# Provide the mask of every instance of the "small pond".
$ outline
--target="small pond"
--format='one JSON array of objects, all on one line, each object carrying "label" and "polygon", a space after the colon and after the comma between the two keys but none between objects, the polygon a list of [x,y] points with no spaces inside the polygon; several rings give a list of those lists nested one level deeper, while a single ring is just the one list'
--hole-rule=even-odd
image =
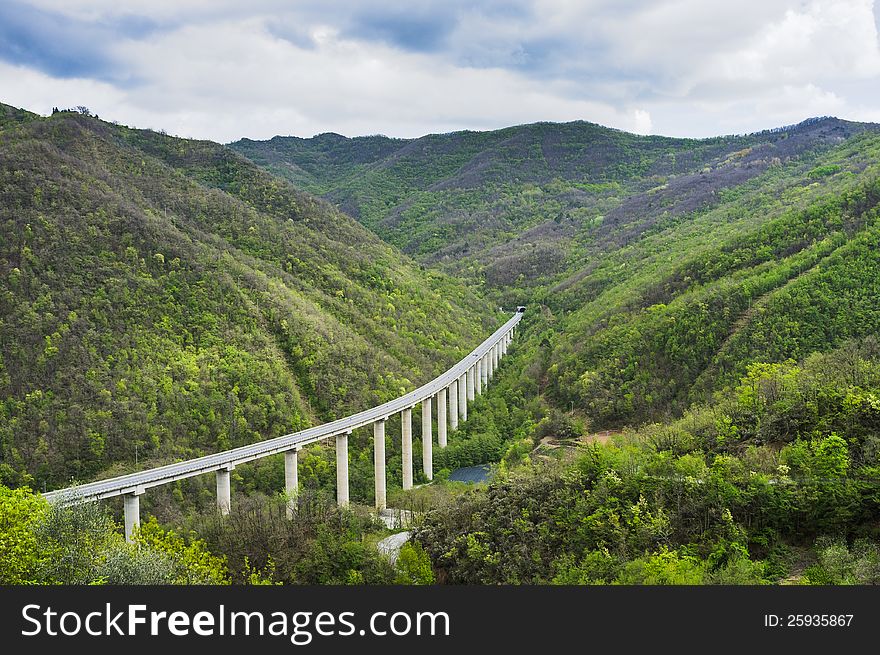
[{"label": "small pond", "polygon": [[480,483],[488,481],[491,477],[491,468],[488,463],[479,465],[455,469],[449,476],[449,481],[454,481],[470,483]]}]

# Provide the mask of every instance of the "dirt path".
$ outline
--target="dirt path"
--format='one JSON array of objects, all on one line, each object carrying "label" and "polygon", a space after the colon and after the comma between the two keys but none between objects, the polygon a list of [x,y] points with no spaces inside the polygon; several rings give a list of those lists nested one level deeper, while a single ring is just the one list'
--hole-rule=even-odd
[{"label": "dirt path", "polygon": [[618,430],[606,430],[604,431],[598,432],[583,436],[578,440],[582,443],[588,444],[597,442],[603,444],[608,443],[612,437],[622,433],[622,431]]}]

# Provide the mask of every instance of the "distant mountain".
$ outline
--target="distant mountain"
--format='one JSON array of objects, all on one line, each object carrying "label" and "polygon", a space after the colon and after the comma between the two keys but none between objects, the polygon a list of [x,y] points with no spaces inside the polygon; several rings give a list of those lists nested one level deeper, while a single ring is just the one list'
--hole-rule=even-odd
[{"label": "distant mountain", "polygon": [[410,139],[392,139],[382,136],[349,138],[327,133],[312,138],[276,137],[268,141],[241,140],[230,146],[274,173],[328,199],[385,239],[426,263],[485,281],[490,288],[533,287],[570,268],[581,254],[578,244],[593,237],[597,223],[608,222],[599,235],[636,220],[623,236],[642,230],[662,211],[687,212],[711,202],[717,191],[746,182],[771,166],[827,148],[874,127],[830,118],[808,120],[798,125],[750,135],[697,140],[638,136],[586,122],[532,124],[485,132],[461,132]]},{"label": "distant mountain", "polygon": [[487,292],[505,304],[529,301],[544,308],[535,322],[534,362],[522,384],[533,385],[538,367],[539,393],[558,407],[580,410],[598,426],[640,422],[678,414],[688,403],[737,380],[750,362],[798,358],[880,330],[880,302],[877,212],[880,147],[880,126],[825,117],[753,134],[696,140],[634,135],[588,123],[538,123],[489,132],[463,132],[396,141],[381,137],[346,139],[333,134],[306,139],[277,138],[265,142],[239,141],[231,147],[283,176],[289,167],[302,166],[301,184],[335,203],[385,239],[421,260],[484,286]]},{"label": "distant mountain", "polygon": [[461,283],[418,266],[329,204],[294,188],[221,145],[117,126],[69,111],[43,118],[3,105],[0,114],[0,482],[52,487],[135,465],[185,457],[277,436],[393,397],[436,374],[478,342],[499,319]]}]

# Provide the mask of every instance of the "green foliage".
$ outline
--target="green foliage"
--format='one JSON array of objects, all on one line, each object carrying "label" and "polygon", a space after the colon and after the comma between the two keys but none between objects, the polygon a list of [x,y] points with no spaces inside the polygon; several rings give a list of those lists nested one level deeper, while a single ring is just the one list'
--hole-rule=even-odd
[{"label": "green foliage", "polygon": [[236,504],[227,517],[200,518],[195,525],[211,552],[223,555],[228,560],[232,581],[237,584],[389,584],[395,581],[395,570],[365,537],[376,528],[371,519],[363,514],[337,508],[333,500],[305,491],[298,496],[296,513],[293,520],[287,518],[285,500],[250,497]]},{"label": "green foliage", "polygon": [[[153,516],[147,521],[142,524],[137,534],[136,543],[147,550],[165,555],[175,563],[175,569],[171,578],[173,584],[225,584],[229,581],[224,558],[218,557],[209,552],[204,541],[193,538],[187,539],[171,530],[163,530]],[[252,572],[251,578],[258,577],[257,572]]]},{"label": "green foliage", "polygon": [[[278,436],[385,401],[435,376],[459,358],[502,320],[460,282],[418,267],[331,206],[292,188],[219,144],[185,140],[108,124],[82,114],[61,111],[51,117],[0,125],[0,349],[0,480],[7,484],[54,488],[110,472],[118,474]],[[168,504],[162,492],[148,503]]]},{"label": "green foliage", "polygon": [[[567,309],[547,367],[549,397],[563,407],[573,405],[585,411],[596,423],[609,425],[664,419],[745,375],[752,361],[779,363],[879,331],[880,319],[876,303],[880,242],[876,205],[880,196],[876,168],[864,169],[865,161],[880,150],[880,140],[873,136],[841,147],[827,158],[864,173],[846,178],[828,177],[796,198],[786,198],[781,189],[798,189],[804,167],[792,164],[787,171],[770,170],[751,184],[753,188],[690,221],[644,237],[625,249],[598,255],[587,276],[577,276],[544,300],[556,310]],[[584,296],[578,289],[591,287],[595,290]]]},{"label": "green foliage", "polygon": [[660,552],[632,560],[623,567],[615,582],[621,584],[676,585],[697,585],[704,583],[705,573],[705,564],[697,558],[692,556],[682,555],[674,551],[661,550]]},{"label": "green foliage", "polygon": [[856,540],[852,547],[840,539],[826,537],[817,541],[816,548],[818,559],[817,563],[806,570],[804,578],[808,584],[829,585],[876,584],[880,583],[880,546],[875,542],[865,539]]},{"label": "green foliage", "polygon": [[826,177],[834,174],[840,171],[841,167],[835,164],[820,165],[811,170],[808,174],[809,177]]},{"label": "green foliage", "polygon": [[435,580],[431,562],[426,551],[418,543],[406,542],[400,549],[395,565],[396,571],[395,583],[407,585],[427,585],[434,584]]},{"label": "green foliage", "polygon": [[[491,132],[467,132],[405,140],[321,135],[312,139],[277,138],[267,142],[242,141],[232,146],[270,170],[334,201],[389,242],[430,264],[481,284],[501,303],[543,305],[547,311],[530,316],[533,339],[543,339],[545,327],[553,326],[546,354],[535,347],[535,376],[546,399],[562,410],[581,409],[596,428],[665,420],[745,375],[749,363],[794,360],[880,330],[880,314],[874,300],[880,291],[880,229],[877,218],[880,142],[876,126],[825,118],[751,135],[700,140],[638,137],[587,123],[525,125]],[[495,449],[487,432],[479,451],[487,454]]]},{"label": "green foliage", "polygon": [[136,534],[135,544],[127,543],[103,506],[97,503],[85,503],[66,507],[48,504],[42,497],[25,488],[14,490],[0,485],[0,578],[3,584],[227,584],[228,578],[224,560],[207,552],[204,542],[194,539],[186,539],[172,531],[161,528],[153,517],[147,520]]},{"label": "green foliage", "polygon": [[[811,583],[875,581],[876,547],[866,540],[880,507],[880,349],[874,336],[880,331],[880,141],[875,127],[822,118],[774,132],[701,140],[638,137],[584,123],[531,125],[484,133],[459,133],[408,140],[330,136],[233,144],[259,164],[340,206],[340,212],[222,146],[108,125],[84,112],[60,111],[47,120],[0,105],[0,442],[0,483],[16,487],[53,487],[254,442],[341,416],[394,397],[445,369],[501,320],[472,289],[505,305],[529,303],[521,334],[492,387],[470,406],[469,418],[434,457],[437,471],[499,460],[497,482],[431,511],[394,568],[371,545],[377,526],[360,510],[338,511],[328,497],[334,483],[332,448],[318,444],[300,456],[302,488],[295,521],[288,521],[282,500],[240,502],[227,518],[180,518],[213,501],[208,481],[184,480],[144,500],[205,538],[145,521],[135,546],[126,543],[100,506],[50,507],[28,492],[0,488],[0,570],[12,583],[428,583],[434,581],[505,583],[752,584],[778,580],[790,573],[789,544],[831,533],[839,540],[815,544],[816,564],[803,575]],[[643,425],[610,445],[585,447],[574,465],[541,465],[533,452],[543,438],[571,442],[589,429]],[[249,494],[283,488],[283,470],[277,457],[236,471],[236,487]],[[370,438],[357,433],[351,440],[352,497],[371,501]],[[388,461],[392,493],[400,478],[399,426],[389,424]],[[421,267],[374,237],[344,211],[405,252],[458,278]]]},{"label": "green foliage", "polygon": [[[429,514],[415,535],[444,579],[454,583],[663,584],[758,584],[780,580],[790,573],[785,543],[796,544],[817,535],[835,535],[835,542],[819,541],[816,548],[818,564],[803,574],[808,581],[831,584],[873,580],[877,546],[860,537],[872,533],[880,501],[877,490],[878,466],[877,430],[880,425],[880,351],[875,340],[869,338],[799,362],[753,366],[737,387],[717,396],[711,405],[693,407],[679,420],[629,433],[609,445],[591,444],[572,465],[528,466]],[[853,551],[839,540],[856,538]]]},{"label": "green foliage", "polygon": [[[587,233],[602,225],[603,215],[619,204],[621,196],[655,186],[670,174],[695,172],[726,151],[740,149],[757,138],[728,138],[701,140],[639,137],[581,121],[563,124],[537,123],[487,132],[459,132],[407,140],[378,136],[347,139],[338,135],[319,135],[311,139],[277,137],[265,142],[243,140],[230,145],[270,171],[335,202],[389,242],[428,261],[436,261],[438,254],[453,255],[449,266],[468,277],[481,271],[492,287],[531,286],[535,280],[565,269],[566,255],[558,249],[568,247],[572,233],[583,227]],[[492,247],[525,232],[533,235],[541,243],[517,252],[491,252]],[[480,262],[488,253],[490,260],[483,272]]]},{"label": "green foliage", "polygon": [[[134,580],[145,580],[155,583],[155,576],[145,573],[143,577],[137,574],[137,563],[131,560],[136,556],[124,542],[106,508],[98,503],[85,503],[69,506],[51,505],[41,522],[35,526],[35,532],[42,547],[48,555],[44,566],[38,573],[38,582],[53,584],[99,584],[105,582],[105,574],[114,567],[122,574],[130,574]],[[156,559],[147,555],[145,562],[145,569],[156,569]]]},{"label": "green foliage", "polygon": [[0,484],[0,584],[27,584],[33,581],[38,573],[46,564],[47,553],[43,550],[34,529],[48,510],[48,505],[41,497],[33,494],[26,488],[12,490]]}]

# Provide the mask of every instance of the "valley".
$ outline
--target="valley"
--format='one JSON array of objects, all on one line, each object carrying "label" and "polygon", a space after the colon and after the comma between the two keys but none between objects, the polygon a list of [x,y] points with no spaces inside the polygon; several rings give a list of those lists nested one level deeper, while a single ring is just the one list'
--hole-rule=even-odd
[{"label": "valley", "polygon": [[[372,435],[356,431],[348,444],[352,507],[335,507],[336,453],[332,444],[316,444],[301,452],[296,520],[285,517],[283,461],[271,457],[232,473],[242,500],[227,517],[215,517],[212,482],[190,477],[144,497],[142,539],[181,581],[542,584],[866,583],[877,579],[877,505],[880,294],[880,126],[825,117],[751,134],[699,139],[642,137],[584,122],[546,123],[403,139],[326,134],[218,144],[116,125],[74,110],[41,117],[3,104],[0,121],[0,476],[9,506],[32,503],[29,538],[79,522],[92,526],[99,562],[49,574],[37,561],[23,574],[58,582],[146,574],[140,554],[110,576],[107,553],[128,553],[109,532],[122,506],[65,518],[22,490],[47,491],[244,446],[337,419],[403,395],[441,373],[475,347],[521,304],[528,308],[503,369],[434,457],[435,483],[409,492],[403,480],[399,417],[387,429],[389,500],[417,517],[413,537],[393,565],[379,555],[374,544],[389,534],[368,514],[374,500]],[[493,478],[472,488],[448,478],[451,471],[492,463]],[[417,463],[416,483],[429,482]]]}]

